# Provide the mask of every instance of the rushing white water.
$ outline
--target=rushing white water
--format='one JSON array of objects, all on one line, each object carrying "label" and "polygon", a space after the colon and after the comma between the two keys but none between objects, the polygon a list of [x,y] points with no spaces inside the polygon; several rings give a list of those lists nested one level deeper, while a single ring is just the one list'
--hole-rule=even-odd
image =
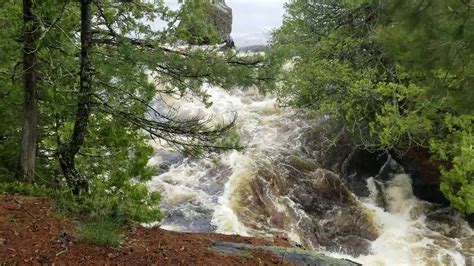
[{"label": "rushing white water", "polygon": [[[164,99],[168,103],[180,110],[180,115],[186,117],[198,115],[213,116],[213,123],[219,123],[229,119],[234,113],[238,114],[237,127],[242,143],[246,148],[242,151],[231,151],[214,158],[194,159],[184,158],[162,145],[156,145],[156,154],[149,162],[162,171],[149,184],[149,188],[162,192],[162,206],[166,215],[161,224],[162,228],[180,231],[212,231],[228,234],[251,235],[283,235],[297,243],[302,243],[303,236],[297,226],[304,226],[305,213],[286,195],[265,195],[270,199],[277,215],[283,215],[291,211],[300,218],[285,230],[278,228],[270,230],[257,226],[251,228],[239,220],[244,211],[251,213],[257,211],[240,205],[256,191],[252,187],[252,183],[261,167],[274,163],[283,154],[297,154],[302,149],[301,144],[302,132],[315,122],[303,118],[290,109],[279,108],[274,98],[260,95],[256,89],[243,91],[239,90],[228,92],[218,88],[207,88],[213,105],[209,108],[189,98],[180,100]],[[474,233],[467,223],[448,210],[440,209],[417,199],[413,195],[409,177],[401,173],[385,185],[382,191],[377,190],[373,179],[369,179],[368,184],[371,194],[369,198],[360,199],[362,208],[369,212],[378,227],[379,237],[370,244],[370,255],[363,255],[356,258],[343,254],[329,253],[333,256],[348,258],[366,265],[474,265]],[[387,203],[385,210],[377,205],[377,193],[383,193]],[[263,214],[257,214],[264,219],[271,219]]]},{"label": "rushing white water", "polygon": [[[371,244],[372,255],[353,258],[339,254],[331,254],[332,256],[353,259],[365,265],[474,265],[474,234],[469,225],[458,216],[450,214],[442,214],[451,216],[451,223],[447,228],[445,224],[428,224],[427,215],[437,213],[430,204],[416,199],[412,193],[410,177],[404,174],[400,174],[394,178],[385,192],[389,204],[387,212],[375,205],[375,189],[370,198],[364,199],[364,206],[374,213],[374,217],[381,230],[381,235]],[[450,233],[457,237],[449,237]],[[436,225],[445,226],[442,229]],[[374,182],[372,178],[368,183]],[[442,213],[443,209],[437,210]],[[435,223],[434,220],[428,223]],[[452,230],[456,230],[455,234]]]}]

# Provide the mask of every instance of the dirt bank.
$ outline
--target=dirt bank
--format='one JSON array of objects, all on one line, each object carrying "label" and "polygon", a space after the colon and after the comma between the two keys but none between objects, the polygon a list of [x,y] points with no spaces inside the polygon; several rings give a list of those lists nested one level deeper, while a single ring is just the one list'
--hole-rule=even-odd
[{"label": "dirt bank", "polygon": [[263,265],[284,264],[288,263],[266,251],[258,250],[251,251],[247,256],[235,256],[217,252],[210,248],[214,242],[221,241],[264,246],[270,245],[277,246],[289,246],[288,242],[282,239],[278,239],[273,242],[252,238],[214,234],[196,234],[171,232],[155,228],[150,229],[142,228],[129,229],[123,230],[127,241],[119,248],[93,246],[76,241],[74,236],[75,222],[58,216],[54,211],[54,207],[49,200],[45,199],[13,195],[0,195],[0,265],[5,264],[72,263],[95,264],[132,264],[185,265],[194,264],[217,265]]}]

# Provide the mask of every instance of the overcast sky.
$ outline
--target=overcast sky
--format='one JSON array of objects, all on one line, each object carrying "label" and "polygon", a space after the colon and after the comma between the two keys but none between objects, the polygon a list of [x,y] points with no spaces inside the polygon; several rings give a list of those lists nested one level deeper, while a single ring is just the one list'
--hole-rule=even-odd
[{"label": "overcast sky", "polygon": [[[266,44],[270,37],[271,30],[281,25],[284,12],[284,3],[288,0],[226,0],[227,5],[233,9],[233,27],[232,36],[237,46],[240,47],[254,45]],[[165,0],[166,3],[171,6],[176,6],[178,0]]]},{"label": "overcast sky", "polygon": [[226,2],[233,10],[233,27],[232,36],[237,46],[243,46],[261,44],[265,44],[269,39],[271,30],[281,25],[284,13],[284,4],[287,0],[226,0]]}]

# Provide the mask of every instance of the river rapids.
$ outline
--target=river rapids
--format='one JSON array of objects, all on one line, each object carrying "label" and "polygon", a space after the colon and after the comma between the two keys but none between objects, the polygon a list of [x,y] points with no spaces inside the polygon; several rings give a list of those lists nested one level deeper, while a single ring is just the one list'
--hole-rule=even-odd
[{"label": "river rapids", "polygon": [[[245,150],[228,152],[208,158],[187,158],[162,144],[155,144],[155,153],[149,163],[157,168],[158,173],[148,184],[150,189],[161,192],[164,218],[159,224],[163,229],[188,232],[213,232],[263,237],[284,237],[295,244],[339,258],[347,258],[365,265],[474,265],[474,231],[455,211],[419,200],[413,194],[410,177],[401,170],[392,173],[382,181],[375,177],[365,178],[363,185],[368,194],[357,197],[343,179],[329,167],[338,153],[320,147],[334,147],[332,140],[323,133],[331,127],[326,118],[313,118],[289,108],[280,108],[273,97],[260,94],[257,89],[225,91],[219,88],[207,87],[213,105],[209,108],[191,98],[180,99],[164,98],[165,103],[177,110],[182,117],[211,116],[216,124],[230,120],[234,114],[238,115],[236,127]],[[389,159],[386,164],[395,164]]]}]

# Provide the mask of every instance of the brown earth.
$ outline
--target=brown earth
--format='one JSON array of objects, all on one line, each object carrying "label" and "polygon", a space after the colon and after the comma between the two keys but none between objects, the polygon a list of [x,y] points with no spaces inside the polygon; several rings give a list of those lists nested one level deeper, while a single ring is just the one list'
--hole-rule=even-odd
[{"label": "brown earth", "polygon": [[75,238],[75,221],[60,217],[55,213],[53,205],[48,199],[29,197],[17,195],[0,195],[0,265],[23,264],[109,264],[126,264],[141,265],[145,264],[170,265],[264,265],[287,264],[271,254],[264,251],[253,251],[250,256],[231,256],[212,251],[210,247],[214,241],[224,241],[257,245],[290,246],[287,240],[277,239],[273,242],[259,239],[208,233],[182,233],[166,231],[158,228],[135,228],[123,229],[127,240],[119,247],[100,247],[78,242]]}]

